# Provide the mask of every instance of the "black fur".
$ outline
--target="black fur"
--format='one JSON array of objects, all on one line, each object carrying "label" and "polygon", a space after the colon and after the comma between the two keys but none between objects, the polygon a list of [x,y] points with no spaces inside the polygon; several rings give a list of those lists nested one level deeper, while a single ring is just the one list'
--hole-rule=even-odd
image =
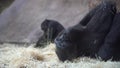
[{"label": "black fur", "polygon": [[64,28],[60,23],[54,20],[50,20],[46,19],[46,21],[45,19],[41,25],[41,29],[42,29],[44,33],[43,36],[41,36],[37,42],[35,47],[40,47],[46,45],[48,44],[46,43],[53,42],[56,37]]},{"label": "black fur", "polygon": [[61,33],[55,40],[56,48],[56,53],[59,59],[63,61],[67,60],[71,60],[78,57],[85,56],[91,57],[94,58],[97,54],[102,44],[103,43],[106,36],[110,29],[111,25],[113,21],[114,16],[116,13],[116,7],[114,3],[110,2],[105,2],[101,4],[87,14],[87,16],[85,16],[81,22],[75,26],[72,27],[67,29],[62,32]]},{"label": "black fur", "polygon": [[112,59],[114,61],[120,61],[120,13],[116,14],[116,15],[113,22],[111,29],[107,36],[106,35],[105,41],[100,50],[98,53],[99,56],[104,60]]}]

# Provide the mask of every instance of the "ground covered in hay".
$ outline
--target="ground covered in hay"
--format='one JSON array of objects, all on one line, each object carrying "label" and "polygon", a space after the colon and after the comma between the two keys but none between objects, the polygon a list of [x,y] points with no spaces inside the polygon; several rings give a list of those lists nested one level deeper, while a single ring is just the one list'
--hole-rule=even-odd
[{"label": "ground covered in hay", "polygon": [[14,44],[2,44],[0,47],[0,68],[120,68],[120,62],[113,62],[109,61],[105,62],[98,60],[96,60],[84,57],[85,58],[79,58],[72,61],[73,62],[68,61],[64,62],[64,63],[58,60],[58,59],[55,53],[55,45],[53,44],[51,44],[44,48],[33,48],[34,44],[31,44],[28,48],[25,44],[25,46],[21,45],[23,46],[19,46]]}]

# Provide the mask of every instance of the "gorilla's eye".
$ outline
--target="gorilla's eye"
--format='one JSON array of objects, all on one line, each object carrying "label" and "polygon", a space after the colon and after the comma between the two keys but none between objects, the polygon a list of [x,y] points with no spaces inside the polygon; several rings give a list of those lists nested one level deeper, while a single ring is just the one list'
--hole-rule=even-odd
[{"label": "gorilla's eye", "polygon": [[64,41],[68,41],[69,40],[67,36],[63,34],[63,36],[62,34],[59,38]]}]

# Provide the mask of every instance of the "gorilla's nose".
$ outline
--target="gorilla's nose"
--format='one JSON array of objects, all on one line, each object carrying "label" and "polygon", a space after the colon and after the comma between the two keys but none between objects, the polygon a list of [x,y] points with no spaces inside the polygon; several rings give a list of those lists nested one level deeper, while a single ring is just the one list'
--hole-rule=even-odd
[{"label": "gorilla's nose", "polygon": [[59,38],[55,38],[54,43],[58,45],[60,43],[60,39]]},{"label": "gorilla's nose", "polygon": [[65,42],[64,37],[64,35],[61,35],[57,37],[54,41],[54,42],[58,48],[64,48],[63,42],[64,43]]}]

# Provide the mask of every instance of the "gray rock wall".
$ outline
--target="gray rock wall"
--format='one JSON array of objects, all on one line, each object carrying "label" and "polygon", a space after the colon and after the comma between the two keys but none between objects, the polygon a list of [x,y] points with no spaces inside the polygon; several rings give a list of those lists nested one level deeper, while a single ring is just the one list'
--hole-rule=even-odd
[{"label": "gray rock wall", "polygon": [[[47,19],[51,19],[59,21],[62,25],[66,28],[70,27],[78,23],[84,16],[89,10],[93,8],[101,2],[103,0],[15,0],[13,4],[10,7],[3,11],[1,15],[0,16],[0,42],[26,42],[30,43],[32,42],[36,42],[38,39],[42,34],[42,32],[40,28],[40,25],[43,20],[47,18]],[[119,10],[120,2],[119,0],[111,0],[114,1],[117,3],[118,10]]]},{"label": "gray rock wall", "polygon": [[0,16],[0,41],[3,42],[32,42],[36,42],[37,39],[42,35],[42,31],[40,29],[40,25],[43,20],[47,18],[47,19],[51,19],[59,21],[65,28],[67,28],[74,25],[79,22],[82,18],[88,11],[88,9],[87,0],[15,0],[15,1],[10,7],[3,11],[3,12]]}]

